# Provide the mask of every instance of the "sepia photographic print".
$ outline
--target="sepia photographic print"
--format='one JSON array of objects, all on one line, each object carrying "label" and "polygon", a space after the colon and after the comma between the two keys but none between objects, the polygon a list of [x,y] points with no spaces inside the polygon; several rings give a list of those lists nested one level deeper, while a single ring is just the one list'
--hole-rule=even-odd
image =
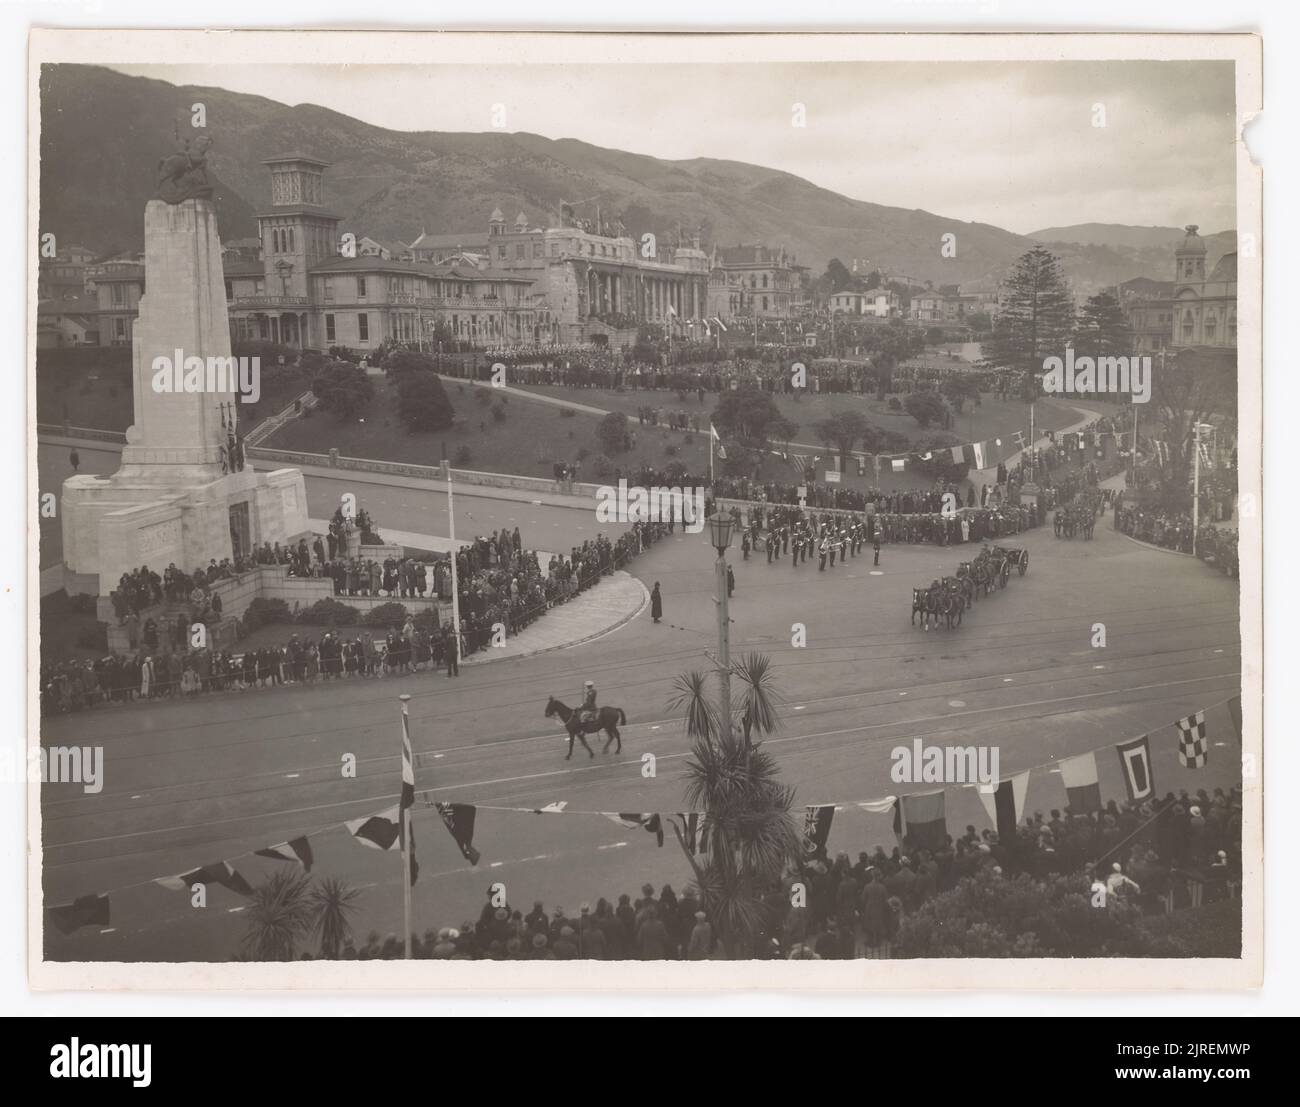
[{"label": "sepia photographic print", "polygon": [[30,977],[35,988],[1243,988],[1262,980],[1261,183],[1241,135],[1262,100],[1255,35],[785,35],[36,31],[30,40],[28,430],[30,465],[29,757],[9,770],[29,788]]}]

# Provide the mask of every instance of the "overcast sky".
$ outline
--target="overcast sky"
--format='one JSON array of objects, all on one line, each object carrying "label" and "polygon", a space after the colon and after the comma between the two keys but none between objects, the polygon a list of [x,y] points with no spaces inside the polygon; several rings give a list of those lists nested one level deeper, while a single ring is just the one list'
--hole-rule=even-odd
[{"label": "overcast sky", "polygon": [[[771,65],[281,66],[114,65],[119,72],[263,95],[288,104],[313,103],[396,130],[488,131],[494,104],[505,105],[507,131],[524,131],[673,159],[709,157],[751,162],[791,172],[849,197],[996,225],[1019,233],[1084,222],[1179,226],[1196,222],[1206,234],[1235,225],[1233,74],[1231,62],[1137,62],[786,64]],[[792,104],[806,105],[806,127],[792,127]],[[1105,127],[1093,127],[1095,104],[1105,105]]]}]

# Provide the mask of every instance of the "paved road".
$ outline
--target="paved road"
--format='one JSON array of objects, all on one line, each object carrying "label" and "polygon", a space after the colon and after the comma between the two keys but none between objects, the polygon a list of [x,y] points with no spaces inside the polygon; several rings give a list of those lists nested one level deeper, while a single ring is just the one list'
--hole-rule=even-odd
[{"label": "paved road", "polygon": [[[491,881],[505,882],[511,903],[527,908],[535,898],[574,911],[583,902],[635,892],[644,881],[683,887],[690,874],[671,835],[661,850],[643,830],[627,830],[598,815],[541,815],[483,810],[566,802],[571,811],[675,811],[681,808],[686,743],[665,705],[676,673],[710,665],[703,653],[715,643],[711,555],[698,535],[659,544],[632,567],[647,585],[662,582],[666,621],[654,626],[646,613],[599,641],[536,657],[475,667],[453,682],[441,675],[231,694],[178,705],[120,707],[47,721],[46,742],[103,744],[107,758],[106,785],[96,797],[68,784],[48,787],[44,798],[47,903],[149,881],[371,813],[395,801],[398,788],[398,692],[410,692],[418,787],[437,799],[478,803],[479,867],[468,866],[431,809],[418,812],[415,833],[421,873],[414,895],[416,930],[475,919]],[[737,559],[733,649],[769,652],[786,699],[784,732],[768,742],[801,804],[866,800],[927,787],[890,782],[890,749],[920,736],[928,743],[998,744],[1003,774],[1044,764],[1031,780],[1027,808],[1047,810],[1065,801],[1052,760],[1151,730],[1159,789],[1229,785],[1239,778],[1223,708],[1210,714],[1211,761],[1199,774],[1178,767],[1170,721],[1234,693],[1240,663],[1236,585],[1197,561],[1136,546],[1103,525],[1093,542],[1054,540],[1049,527],[1020,538],[1031,551],[1031,572],[976,606],[957,632],[909,628],[910,587],[954,569],[961,549],[885,548],[878,577],[863,556],[831,571]],[[200,911],[184,895],[147,884],[114,896],[112,931],[47,937],[52,958],[225,958],[237,949],[245,901],[218,886]],[[397,856],[365,849],[338,828],[313,834],[317,874],[337,875],[365,888],[358,930],[399,931],[401,891]],[[541,710],[549,694],[574,702],[588,676],[628,717],[622,753],[565,762],[562,737]],[[889,819],[849,806],[836,816],[829,848],[853,851],[891,843]],[[949,793],[948,829],[989,825],[976,795]],[[575,534],[586,522],[577,512],[539,508],[519,525]],[[1122,797],[1118,758],[1107,750],[1098,757],[1103,797]],[[252,881],[272,871],[276,862],[244,857],[236,865]],[[807,625],[807,648],[790,646],[795,622]],[[1089,646],[1097,622],[1106,624],[1107,647]],[[345,754],[358,758],[355,780],[339,772]],[[657,775],[644,777],[641,756],[656,754]],[[468,506],[491,514],[510,508],[493,502]]]}]

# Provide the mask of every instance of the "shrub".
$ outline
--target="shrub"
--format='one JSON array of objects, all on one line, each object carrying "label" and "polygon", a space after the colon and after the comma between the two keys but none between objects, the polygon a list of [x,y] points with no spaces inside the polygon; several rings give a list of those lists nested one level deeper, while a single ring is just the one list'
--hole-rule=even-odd
[{"label": "shrub", "polygon": [[623,452],[627,436],[627,416],[621,412],[610,412],[602,418],[597,430],[597,437],[605,453],[612,454]]},{"label": "shrub", "polygon": [[468,446],[463,444],[457,448],[452,464],[459,468],[466,468],[472,464],[473,460],[473,456],[472,452]]},{"label": "shrub", "polygon": [[576,409],[564,407],[559,410],[559,416],[562,418],[574,418],[576,415]]},{"label": "shrub", "polygon": [[297,622],[304,624],[330,626],[344,626],[353,625],[358,621],[359,611],[330,597],[318,601],[310,607],[299,613]]},{"label": "shrub", "polygon": [[408,371],[403,373],[397,378],[398,400],[398,416],[405,427],[412,432],[423,432],[450,428],[454,419],[454,409],[440,378],[435,373]]},{"label": "shrub", "polygon": [[614,465],[610,458],[604,454],[597,454],[592,460],[592,467],[596,477],[603,480],[608,478],[614,473]]},{"label": "shrub", "polygon": [[256,597],[250,603],[241,620],[244,632],[248,633],[261,626],[277,623],[288,623],[293,621],[293,617],[286,602],[282,600]]},{"label": "shrub", "polygon": [[362,621],[369,626],[391,626],[404,624],[407,614],[407,608],[399,602],[388,602],[377,606],[367,613]]},{"label": "shrub", "polygon": [[888,398],[887,404],[889,411],[902,412],[902,404],[898,396],[894,395],[890,395]]},{"label": "shrub", "polygon": [[580,447],[577,452],[577,461],[582,462],[592,455],[589,450],[585,447]]},{"label": "shrub", "polygon": [[665,454],[670,457],[674,457],[678,454],[679,450],[678,446],[669,442],[665,447]]}]

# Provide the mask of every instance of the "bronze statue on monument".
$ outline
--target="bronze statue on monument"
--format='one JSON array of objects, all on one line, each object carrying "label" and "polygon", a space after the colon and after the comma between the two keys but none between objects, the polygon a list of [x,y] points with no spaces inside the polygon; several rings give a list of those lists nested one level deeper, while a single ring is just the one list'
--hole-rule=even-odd
[{"label": "bronze statue on monument", "polygon": [[178,139],[182,147],[180,151],[160,160],[158,167],[157,197],[169,204],[178,204],[190,198],[212,198],[213,189],[207,178],[206,157],[213,141],[208,134],[200,134],[194,138]]}]

